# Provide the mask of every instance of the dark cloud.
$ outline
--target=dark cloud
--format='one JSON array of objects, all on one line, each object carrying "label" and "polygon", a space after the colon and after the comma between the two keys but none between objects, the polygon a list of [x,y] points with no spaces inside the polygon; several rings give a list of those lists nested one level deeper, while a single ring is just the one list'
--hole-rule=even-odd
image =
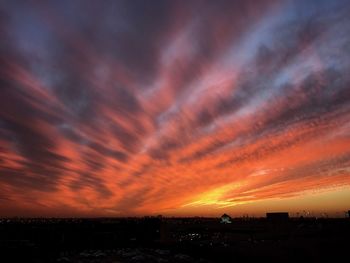
[{"label": "dark cloud", "polygon": [[92,143],[89,144],[89,147],[101,155],[111,157],[121,161],[126,161],[128,157],[126,154],[120,151],[111,149],[111,148],[103,146],[102,144],[92,142]]},{"label": "dark cloud", "polygon": [[74,181],[70,184],[70,188],[74,191],[80,190],[83,188],[90,188],[94,190],[96,192],[103,198],[107,198],[113,195],[113,192],[111,192],[101,179],[98,177],[98,173],[83,173],[79,175],[79,179]]},{"label": "dark cloud", "polygon": [[[43,130],[41,130],[41,123],[45,123],[46,125],[50,125],[59,119],[55,115],[40,110],[34,106],[38,102],[31,96],[22,91],[12,83],[2,87],[2,95],[0,101],[1,114],[0,115],[2,125],[1,130],[5,137],[12,147],[13,152],[19,155],[25,159],[25,162],[18,162],[23,167],[19,170],[15,171],[17,177],[21,177],[20,181],[28,181],[28,183],[40,189],[50,189],[54,188],[57,181],[60,176],[61,170],[64,170],[64,166],[70,159],[55,152],[56,144],[53,138]],[[7,169],[2,171],[4,181],[10,176],[11,170]],[[34,181],[38,181],[38,184],[35,186]]]}]

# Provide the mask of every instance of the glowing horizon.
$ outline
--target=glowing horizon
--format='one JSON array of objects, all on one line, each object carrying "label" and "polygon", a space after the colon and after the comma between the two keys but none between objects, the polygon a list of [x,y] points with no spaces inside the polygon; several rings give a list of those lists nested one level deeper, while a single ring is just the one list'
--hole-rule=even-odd
[{"label": "glowing horizon", "polygon": [[180,215],[261,214],[270,210],[283,210],[293,212],[308,210],[318,213],[339,213],[350,209],[350,19],[350,4],[346,1],[195,1],[154,1],[69,1],[29,1],[25,2],[3,1],[0,5],[0,62],[0,216],[70,216]]}]

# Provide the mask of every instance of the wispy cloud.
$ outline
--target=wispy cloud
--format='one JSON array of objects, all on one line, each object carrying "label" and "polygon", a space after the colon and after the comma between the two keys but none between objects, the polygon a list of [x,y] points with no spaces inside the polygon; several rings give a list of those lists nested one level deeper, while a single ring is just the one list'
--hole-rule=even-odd
[{"label": "wispy cloud", "polygon": [[0,45],[0,215],[117,215],[158,213],[204,206],[221,208],[273,198],[288,198],[312,190],[350,186],[349,124],[350,96],[349,58],[350,34],[349,4],[345,1],[189,1],[106,1],[102,3],[75,1],[42,2],[32,1],[21,3],[6,0],[0,7],[0,30],[2,37]]}]

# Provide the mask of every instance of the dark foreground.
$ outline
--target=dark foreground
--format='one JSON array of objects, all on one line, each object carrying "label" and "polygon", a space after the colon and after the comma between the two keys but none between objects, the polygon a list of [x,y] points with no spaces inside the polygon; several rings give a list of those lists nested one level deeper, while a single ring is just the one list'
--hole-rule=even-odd
[{"label": "dark foreground", "polygon": [[338,259],[347,259],[350,252],[350,219],[292,219],[281,221],[270,221],[266,219],[236,219],[230,224],[221,224],[219,219],[209,218],[156,218],[93,219],[0,219],[0,262],[121,262],[181,262],[236,262],[247,261],[294,262],[302,261],[315,262],[333,262]]}]

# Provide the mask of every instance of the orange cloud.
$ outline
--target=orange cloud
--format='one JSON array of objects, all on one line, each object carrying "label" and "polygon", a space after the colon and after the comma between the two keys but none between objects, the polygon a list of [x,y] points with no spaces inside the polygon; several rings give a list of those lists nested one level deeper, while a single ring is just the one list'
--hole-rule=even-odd
[{"label": "orange cloud", "polygon": [[[224,1],[217,3],[191,1],[182,5],[170,2],[145,4],[116,1],[112,7],[105,3],[88,6],[71,3],[6,4],[0,11],[8,18],[0,21],[0,29],[4,39],[0,46],[0,90],[0,215],[89,216],[116,216],[154,214],[181,215],[217,215],[225,211],[240,213],[263,213],[268,207],[297,211],[297,207],[335,212],[331,205],[320,207],[315,200],[323,200],[326,196],[337,202],[336,209],[348,209],[340,197],[349,195],[350,140],[349,111],[350,90],[348,72],[350,68],[347,48],[350,40],[344,32],[349,32],[350,22],[344,6],[337,1],[317,6],[270,1]],[[301,7],[307,11],[299,12]]]}]

